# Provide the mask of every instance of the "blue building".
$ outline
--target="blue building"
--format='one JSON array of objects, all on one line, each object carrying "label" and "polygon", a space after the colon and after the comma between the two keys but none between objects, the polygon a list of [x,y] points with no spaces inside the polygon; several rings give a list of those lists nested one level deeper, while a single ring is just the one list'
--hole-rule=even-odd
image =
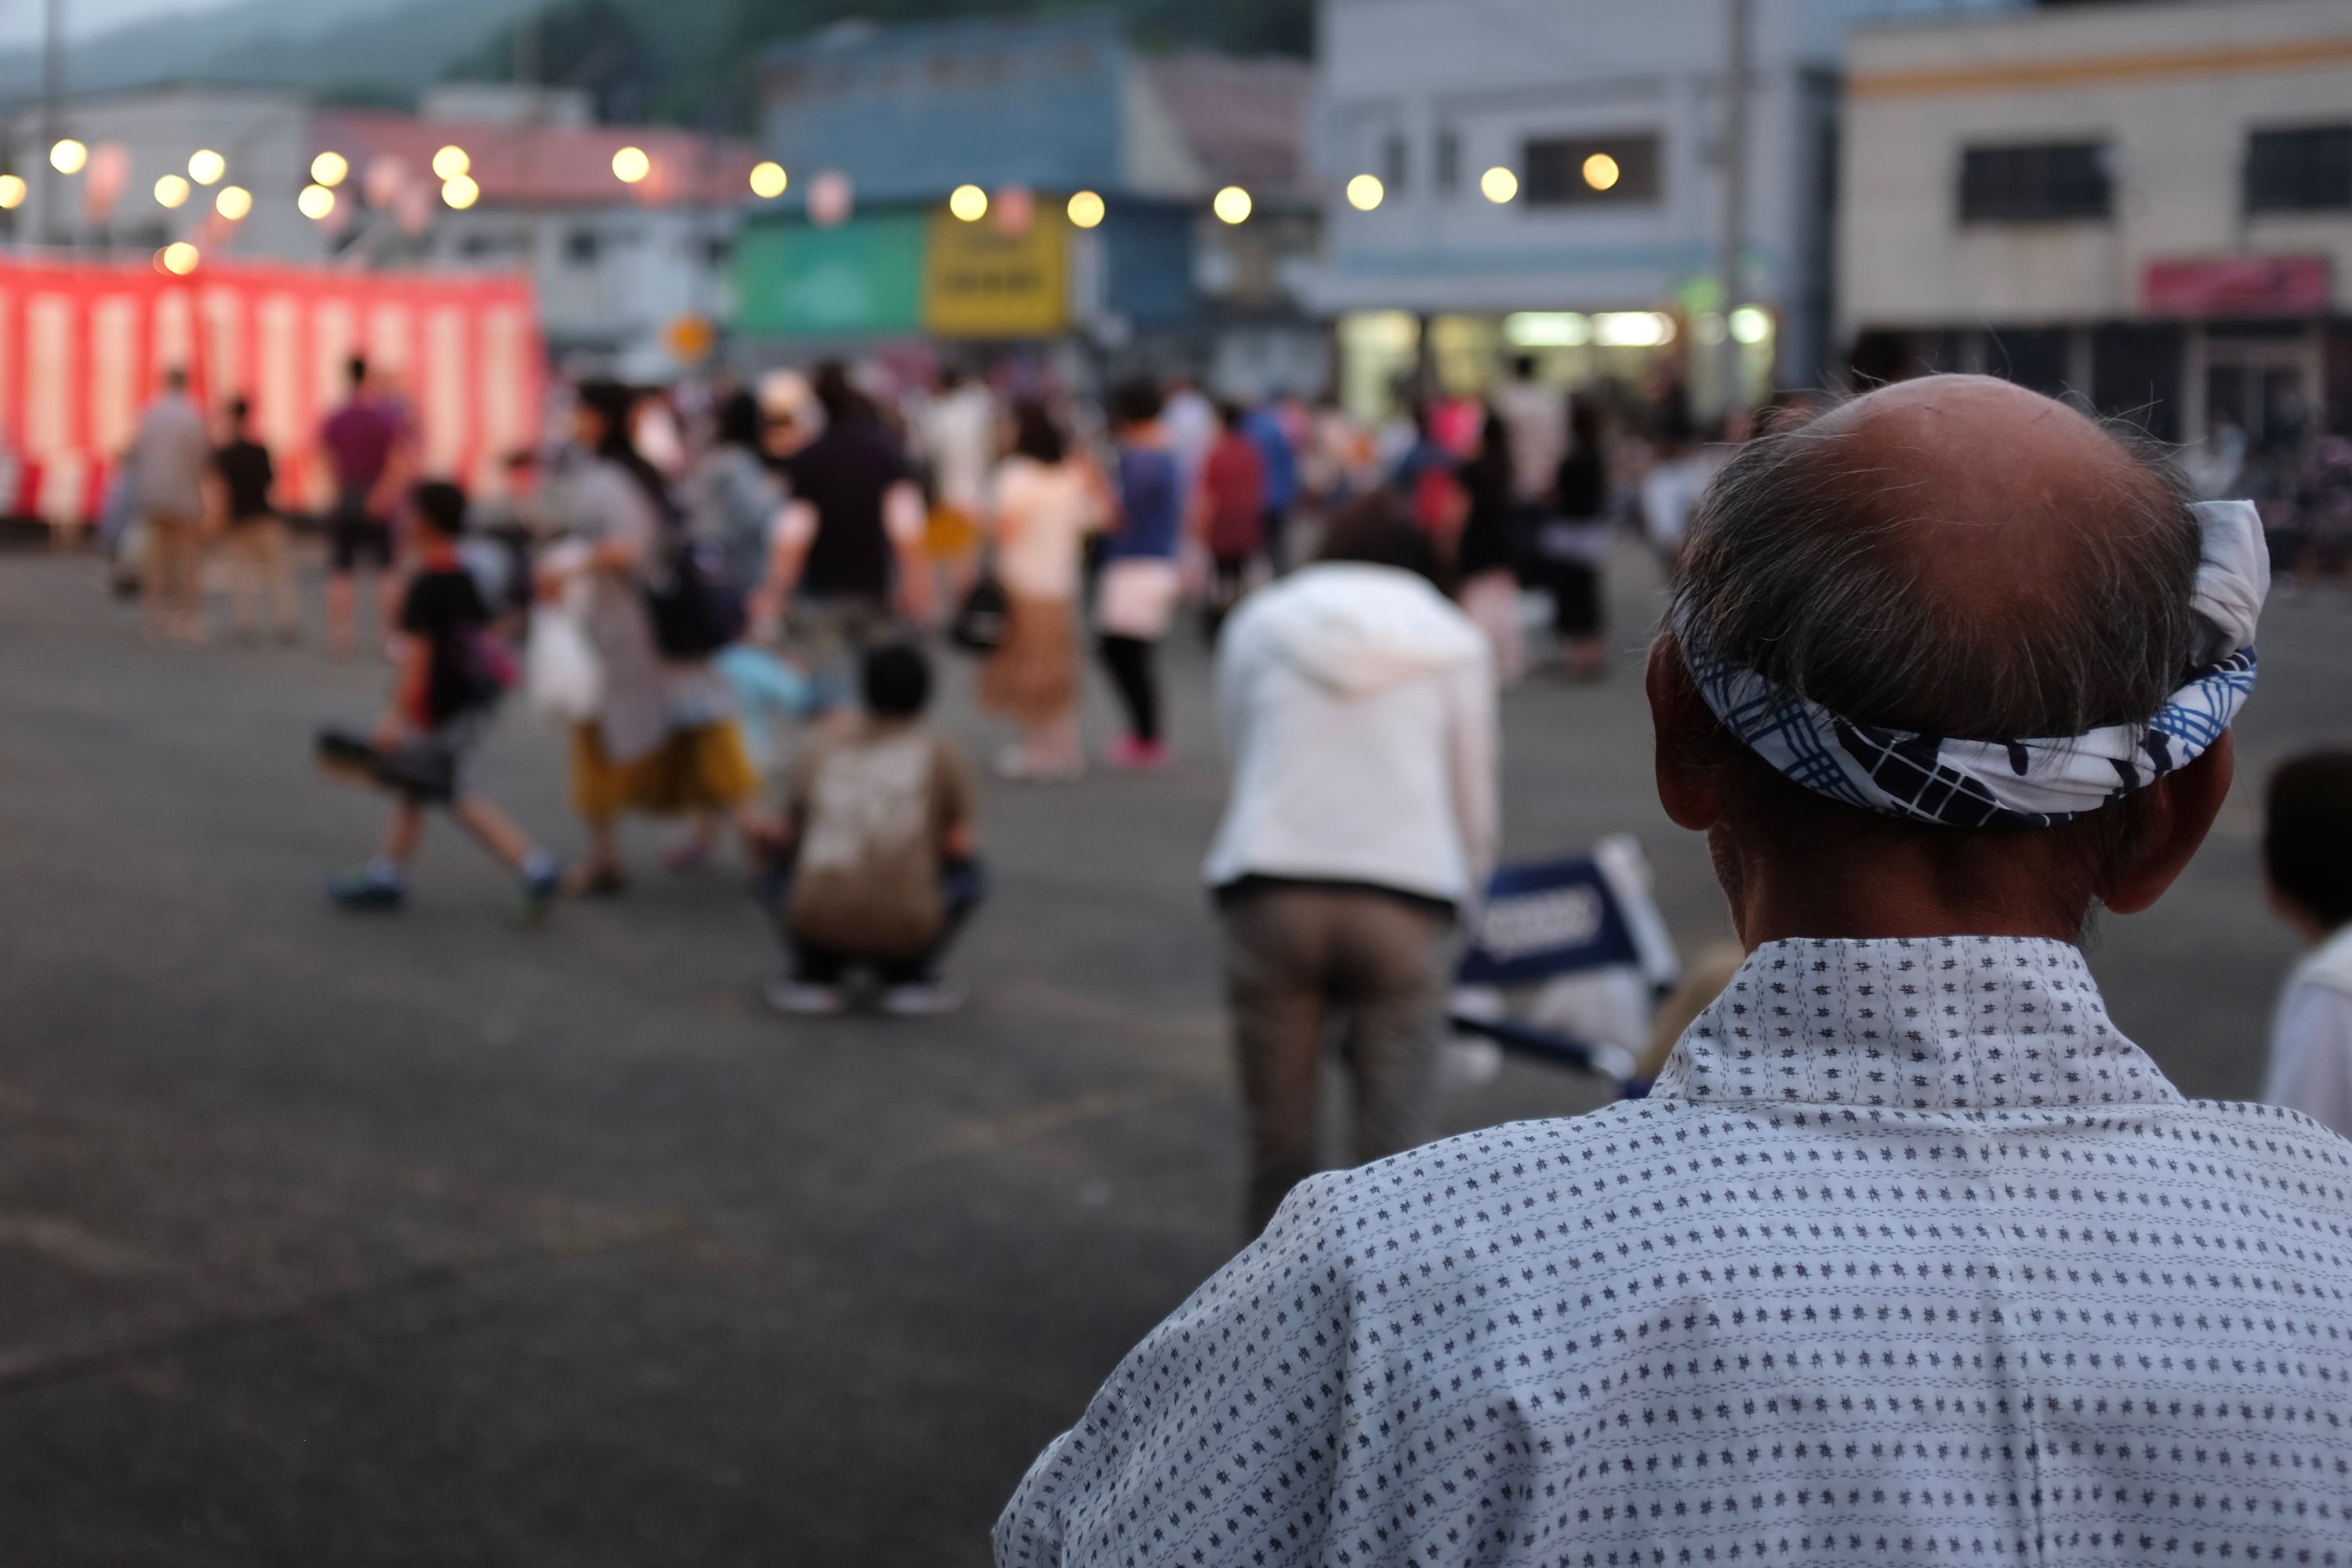
[{"label": "blue building", "polygon": [[[738,337],[758,344],[874,343],[904,337],[1034,342],[1080,335],[1110,352],[1206,362],[1223,331],[1286,310],[1279,268],[1252,252],[1311,236],[1318,213],[1297,186],[1309,68],[1300,61],[1235,61],[1197,55],[1150,59],[1132,48],[1111,13],[1082,11],[1030,18],[983,17],[893,26],[848,22],[771,49],[761,63],[761,150],[789,171],[787,190],[753,212],[737,254]],[[1250,218],[1230,225],[1209,215],[1213,197],[1229,184],[1250,191]]]}]

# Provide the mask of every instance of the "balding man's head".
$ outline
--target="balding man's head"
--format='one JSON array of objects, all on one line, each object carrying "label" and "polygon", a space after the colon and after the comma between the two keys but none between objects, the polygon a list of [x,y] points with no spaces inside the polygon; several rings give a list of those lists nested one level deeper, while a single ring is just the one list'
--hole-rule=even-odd
[{"label": "balding man's head", "polygon": [[1695,517],[1675,608],[1725,657],[1853,721],[1958,738],[2056,737],[2148,718],[2164,704],[2191,658],[2197,627],[2189,605],[2200,550],[2189,495],[2168,468],[2063,404],[1989,377],[1937,376],[1900,384],[1853,400],[1801,427],[1749,444],[1720,475]]},{"label": "balding man's head", "polygon": [[[2191,605],[2201,544],[2192,494],[2163,458],[2056,401],[1985,377],[1939,376],[1893,385],[1744,447],[1717,479],[1695,514],[1675,589],[1674,620],[1696,646],[1853,723],[1954,740],[2019,741],[2075,736],[2108,726],[2144,724],[2165,706],[2197,657],[2201,626]],[[1659,722],[1661,791],[1677,822],[1708,828],[1736,909],[1759,867],[1781,858],[1819,869],[1840,858],[1865,883],[1877,865],[1921,883],[1983,897],[1979,920],[2015,919],[2023,930],[2070,930],[2095,900],[2160,887],[2131,870],[2148,860],[2138,796],[2050,829],[1976,828],[1892,821],[1801,790],[1730,737],[1699,700],[1673,638],[1654,660],[1651,694]],[[2165,831],[2162,862],[2176,870],[2204,830]]]}]

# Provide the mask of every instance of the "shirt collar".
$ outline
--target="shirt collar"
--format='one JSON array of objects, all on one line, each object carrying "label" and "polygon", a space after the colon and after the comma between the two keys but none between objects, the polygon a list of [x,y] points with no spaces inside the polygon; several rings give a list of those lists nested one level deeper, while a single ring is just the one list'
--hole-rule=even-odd
[{"label": "shirt collar", "polygon": [[1711,1104],[1810,1103],[1935,1111],[2179,1103],[2182,1098],[2147,1055],[2116,1029],[2079,950],[2063,942],[2011,936],[1863,940],[1800,939],[1766,943],[1752,952],[1718,997],[1684,1033],[1657,1080],[1654,1094]]}]

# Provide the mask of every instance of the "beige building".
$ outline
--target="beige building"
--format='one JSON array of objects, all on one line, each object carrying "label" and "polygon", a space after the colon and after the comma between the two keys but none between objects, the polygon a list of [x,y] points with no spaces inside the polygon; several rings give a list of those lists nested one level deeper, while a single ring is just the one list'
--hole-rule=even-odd
[{"label": "beige building", "polygon": [[1838,226],[1838,328],[1859,374],[1886,377],[1931,369],[1990,370],[2049,391],[2076,390],[2107,411],[2137,411],[2159,436],[2190,441],[2233,425],[2260,447],[2352,416],[2352,0],[2149,0],[1862,29],[1850,41]]}]

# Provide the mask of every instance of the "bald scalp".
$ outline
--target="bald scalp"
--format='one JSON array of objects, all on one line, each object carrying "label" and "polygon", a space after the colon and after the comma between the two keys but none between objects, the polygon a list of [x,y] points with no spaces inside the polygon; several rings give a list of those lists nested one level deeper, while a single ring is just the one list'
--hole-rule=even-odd
[{"label": "bald scalp", "polygon": [[1748,444],[1717,478],[1695,516],[1675,605],[1725,656],[1855,721],[1979,740],[2065,736],[2106,724],[2144,721],[2166,702],[2190,661],[2196,633],[2189,601],[2199,551],[2189,492],[2169,464],[2145,445],[2056,401],[1989,377],[1938,375],[1896,384],[1848,402],[1805,426]]}]

